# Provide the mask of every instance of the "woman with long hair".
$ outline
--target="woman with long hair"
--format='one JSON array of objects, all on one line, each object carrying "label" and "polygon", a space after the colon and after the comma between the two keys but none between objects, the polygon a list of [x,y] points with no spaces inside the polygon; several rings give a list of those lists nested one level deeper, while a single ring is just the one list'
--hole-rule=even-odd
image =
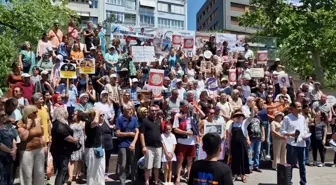
[{"label": "woman with long hair", "polygon": [[38,110],[36,106],[30,105],[24,108],[23,113],[23,117],[22,121],[18,123],[18,131],[21,141],[19,146],[20,158],[20,181],[21,185],[44,185],[45,183],[44,179],[45,157],[44,145],[45,145],[43,138],[43,127],[41,119],[37,116]]},{"label": "woman with long hair", "polygon": [[[68,165],[69,171],[69,177],[68,182],[72,182],[72,181],[74,178],[76,182],[80,182],[80,176],[81,172],[82,162],[84,158],[84,147],[82,147],[82,148],[76,151],[71,154],[69,166]],[[84,130],[85,126],[84,122],[80,121],[78,118],[78,113],[79,112],[75,111],[70,122],[70,127],[73,131],[74,133],[73,137],[76,138],[81,145],[84,146],[85,135]]]},{"label": "woman with long hair", "polygon": [[[315,111],[315,114],[314,125],[310,127],[311,137],[311,143],[313,158],[314,162],[313,165],[316,166],[320,167],[324,167],[325,163],[325,148],[327,133],[327,128],[328,118],[326,114],[317,108]],[[317,151],[319,151],[321,162],[320,164],[317,164]]]},{"label": "woman with long hair", "polygon": [[66,111],[67,107],[63,102],[61,94],[56,93],[56,95],[55,93],[52,97],[52,104],[51,108],[50,113],[52,117],[53,119],[54,117],[54,111],[57,107],[61,107],[65,109]]},{"label": "woman with long hair", "polygon": [[51,154],[52,154],[55,166],[57,173],[55,180],[55,185],[63,185],[67,180],[68,170],[68,166],[72,152],[77,150],[82,147],[79,143],[77,138],[73,137],[74,134],[72,129],[70,127],[68,121],[68,112],[64,109],[58,106],[54,111],[54,117],[53,126],[51,131],[52,139],[52,143],[50,149]]},{"label": "woman with long hair", "polygon": [[277,163],[284,164],[286,163],[286,146],[287,142],[286,141],[286,137],[281,134],[280,131],[282,125],[282,121],[284,116],[285,115],[281,112],[278,111],[274,113],[274,119],[271,124],[271,130],[273,145],[273,158],[272,167],[275,171],[277,168]]},{"label": "woman with long hair", "polygon": [[48,38],[48,34],[47,33],[43,33],[41,38],[38,42],[36,54],[38,58],[38,60],[43,57],[44,54],[49,52],[49,50],[52,50],[52,45]]},{"label": "woman with long hair", "polygon": [[24,81],[23,80],[21,74],[21,69],[22,69],[19,63],[13,63],[12,66],[12,70],[7,74],[6,79],[6,86],[10,88],[9,89],[8,97],[11,97],[12,95],[13,89],[16,85],[16,83]]}]

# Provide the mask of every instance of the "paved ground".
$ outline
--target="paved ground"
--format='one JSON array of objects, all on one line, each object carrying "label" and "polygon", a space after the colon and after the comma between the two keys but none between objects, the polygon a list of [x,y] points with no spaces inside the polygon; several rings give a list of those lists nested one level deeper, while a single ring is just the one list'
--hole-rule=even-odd
[{"label": "paved ground", "polygon": [[[336,183],[336,168],[327,167],[327,166],[325,167],[307,167],[307,178],[308,184],[313,185],[335,185]],[[233,184],[238,185],[277,185],[277,176],[276,171],[268,170],[263,170],[263,172],[261,173],[254,172],[254,173],[249,175],[247,179],[247,183],[243,183],[239,181],[237,181]],[[298,169],[294,169],[293,181],[294,185],[299,184],[299,171]],[[121,184],[117,181],[113,182],[106,182],[106,185],[117,185]],[[54,182],[54,177],[50,180],[50,182]],[[182,185],[186,185],[186,183],[181,183]],[[327,165],[330,166],[330,164]],[[50,184],[53,185],[53,183]]]}]

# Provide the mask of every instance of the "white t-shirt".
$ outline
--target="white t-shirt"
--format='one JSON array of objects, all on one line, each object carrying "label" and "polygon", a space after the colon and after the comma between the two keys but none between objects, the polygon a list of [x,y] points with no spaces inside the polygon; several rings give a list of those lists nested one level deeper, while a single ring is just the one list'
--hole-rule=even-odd
[{"label": "white t-shirt", "polygon": [[[178,138],[177,142],[184,145],[195,145],[196,143],[196,137],[194,136],[188,136],[188,137],[184,139],[185,138]],[[173,128],[179,128],[179,119],[180,113],[177,113],[175,116],[173,126]],[[186,130],[184,131],[190,131],[192,127],[190,118],[188,118],[186,122],[187,126],[186,125]]]},{"label": "white t-shirt", "polygon": [[[279,71],[281,72],[275,71],[273,71],[273,75],[277,75],[275,76],[282,74],[287,74],[283,71]],[[279,82],[278,83],[278,78],[276,77],[277,78],[273,78],[274,84],[278,84]]]},{"label": "white t-shirt", "polygon": [[173,153],[174,152],[173,150],[173,146],[177,144],[176,138],[174,134],[170,133],[169,135],[165,133],[161,134],[161,139],[163,144],[165,145],[167,152]]}]

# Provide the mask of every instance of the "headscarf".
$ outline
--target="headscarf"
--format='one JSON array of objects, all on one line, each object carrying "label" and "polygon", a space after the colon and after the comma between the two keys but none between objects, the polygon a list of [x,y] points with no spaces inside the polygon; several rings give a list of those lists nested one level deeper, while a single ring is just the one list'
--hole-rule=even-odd
[{"label": "headscarf", "polygon": [[53,102],[53,106],[55,106],[57,104],[61,106],[63,106],[63,102],[59,103],[58,104],[57,100],[60,95],[61,94],[55,93],[57,94],[54,94],[52,98]]}]

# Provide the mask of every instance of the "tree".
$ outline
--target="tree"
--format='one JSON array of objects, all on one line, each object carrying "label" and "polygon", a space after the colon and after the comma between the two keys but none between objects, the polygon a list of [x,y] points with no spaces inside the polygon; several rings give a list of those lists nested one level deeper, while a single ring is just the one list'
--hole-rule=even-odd
[{"label": "tree", "polygon": [[324,84],[324,80],[333,77],[336,71],[336,59],[331,57],[335,52],[333,47],[336,42],[336,27],[334,26],[336,23],[336,5],[334,1],[328,0],[301,0],[299,5],[289,4],[282,0],[251,0],[250,2],[251,6],[255,7],[255,11],[246,12],[243,16],[239,17],[239,25],[247,27],[255,27],[262,28],[257,31],[257,35],[277,37],[278,39],[278,43],[284,56],[287,56],[287,64],[292,68],[305,73],[301,75],[310,75],[314,74],[317,80]]},{"label": "tree", "polygon": [[[67,2],[62,0],[58,5],[53,5],[50,0],[13,0],[9,3],[5,4],[0,4],[0,58],[1,64],[0,73],[0,77],[4,79],[4,76],[10,71],[10,67],[13,62],[17,61],[17,57],[19,52],[19,48],[25,41],[29,41],[33,47],[33,51],[36,51],[36,46],[38,41],[44,32],[47,32],[52,26],[55,21],[59,22],[61,26],[65,27],[68,23],[70,18],[77,17],[76,13],[65,6]],[[3,87],[4,83],[3,82],[0,86]]]}]

